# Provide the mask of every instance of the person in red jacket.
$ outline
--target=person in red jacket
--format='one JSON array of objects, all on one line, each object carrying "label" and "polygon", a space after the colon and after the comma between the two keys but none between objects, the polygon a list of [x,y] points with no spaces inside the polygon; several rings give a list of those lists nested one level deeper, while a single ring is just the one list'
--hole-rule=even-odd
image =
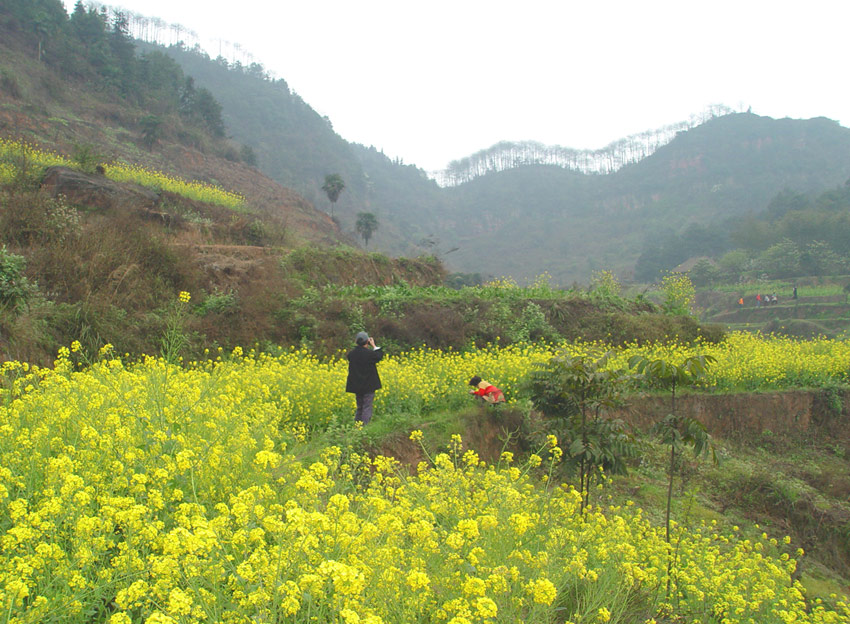
[{"label": "person in red jacket", "polygon": [[469,385],[474,387],[476,390],[470,390],[470,394],[480,397],[484,401],[488,403],[493,404],[505,402],[505,398],[502,391],[488,382],[484,381],[478,376],[474,376],[469,380]]}]

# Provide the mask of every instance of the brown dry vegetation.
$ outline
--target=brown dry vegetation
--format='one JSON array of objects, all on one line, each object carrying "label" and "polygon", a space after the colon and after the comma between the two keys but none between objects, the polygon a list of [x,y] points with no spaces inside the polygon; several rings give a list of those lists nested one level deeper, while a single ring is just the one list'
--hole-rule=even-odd
[{"label": "brown dry vegetation", "polygon": [[287,229],[257,214],[253,217],[168,193],[160,193],[63,168],[50,168],[44,176],[31,176],[2,191],[0,242],[27,260],[27,277],[39,286],[26,311],[7,312],[0,317],[0,347],[6,357],[49,362],[58,347],[78,338],[90,352],[109,341],[122,353],[156,353],[173,299],[183,290],[193,293],[193,313],[184,321],[190,344],[184,355],[195,356],[205,347],[307,343],[320,353],[332,353],[349,342],[353,332],[366,327],[392,348],[403,349],[423,345],[441,349],[488,343],[534,339],[580,338],[620,343],[629,340],[658,340],[673,336],[689,341],[699,336],[720,337],[689,318],[660,314],[647,304],[623,302],[603,307],[580,297],[533,301],[523,298],[484,299],[476,296],[431,300],[405,296],[396,300],[380,300],[367,295],[355,296],[333,287],[401,286],[405,289],[443,284],[446,272],[436,258],[394,259],[344,246],[296,245]]},{"label": "brown dry vegetation", "polygon": [[[351,243],[328,215],[319,211],[298,194],[275,183],[257,170],[231,158],[236,146],[187,126],[175,115],[165,117],[161,139],[150,150],[142,146],[140,120],[148,111],[138,109],[115,93],[92,90],[90,85],[77,83],[20,53],[27,48],[11,32],[0,47],[4,54],[4,79],[0,89],[0,137],[26,141],[69,157],[83,146],[97,162],[121,160],[185,179],[213,184],[245,196],[245,210],[239,212],[75,171],[60,169],[43,174],[33,168],[26,170],[16,186],[0,191],[0,242],[27,260],[26,276],[39,288],[27,309],[0,313],[0,356],[49,363],[59,346],[78,338],[90,349],[109,341],[120,351],[156,353],[168,306],[182,289],[192,293],[194,305],[216,297],[219,304],[189,318],[186,328],[196,352],[203,346],[246,344],[303,339],[301,330],[288,328],[283,307],[302,292],[307,278],[341,283],[357,275],[362,283],[386,283],[399,278],[415,284],[442,280],[442,269],[426,262],[378,260],[352,250],[348,257],[318,262],[321,254],[301,258],[302,265],[293,269],[284,260],[291,251],[307,245],[316,250]],[[349,333],[349,327],[321,318],[322,333]]]},{"label": "brown dry vegetation", "polygon": [[[156,353],[167,310],[180,290],[192,292],[196,304],[202,305],[211,297],[222,302],[188,318],[186,331],[194,337],[195,352],[203,346],[291,342],[305,338],[298,326],[290,328],[284,311],[289,301],[300,296],[307,285],[338,282],[385,283],[401,280],[420,285],[439,283],[444,275],[440,266],[431,261],[395,260],[363,253],[353,249],[322,252],[318,247],[300,250],[290,244],[288,232],[274,229],[272,220],[246,220],[245,216],[167,193],[140,201],[138,189],[77,173],[71,178],[50,170],[51,185],[41,185],[38,180],[1,191],[0,198],[0,240],[13,253],[26,257],[28,279],[38,285],[38,293],[25,311],[6,311],[0,318],[0,347],[4,356],[39,362],[49,361],[57,347],[79,338],[91,350],[109,341],[120,351]],[[315,322],[318,336],[347,340],[352,324],[339,322],[344,310],[338,305]]]}]

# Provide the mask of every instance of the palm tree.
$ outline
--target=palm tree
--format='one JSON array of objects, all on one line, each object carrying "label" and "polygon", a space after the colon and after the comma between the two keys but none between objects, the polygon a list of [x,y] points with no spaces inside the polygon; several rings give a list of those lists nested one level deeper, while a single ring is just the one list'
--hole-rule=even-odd
[{"label": "palm tree", "polygon": [[372,235],[378,228],[378,221],[376,217],[373,213],[363,212],[359,212],[357,218],[355,228],[364,240],[366,247]]},{"label": "palm tree", "polygon": [[345,186],[343,179],[339,174],[334,173],[326,175],[324,184],[321,189],[326,193],[331,203],[331,214],[333,220],[334,214],[333,207]]}]

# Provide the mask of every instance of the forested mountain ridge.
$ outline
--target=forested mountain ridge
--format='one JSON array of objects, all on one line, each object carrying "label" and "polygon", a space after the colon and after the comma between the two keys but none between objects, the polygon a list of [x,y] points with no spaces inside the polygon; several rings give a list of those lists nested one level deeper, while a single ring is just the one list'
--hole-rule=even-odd
[{"label": "forested mountain ridge", "polygon": [[[451,187],[440,187],[420,169],[391,160],[374,148],[348,143],[334,132],[330,120],[321,118],[281,81],[262,76],[262,70],[230,66],[222,59],[213,60],[200,53],[173,46],[165,50],[222,102],[224,117],[235,138],[257,151],[259,167],[276,179],[286,181],[325,211],[331,208],[320,189],[324,174],[337,172],[347,185],[334,209],[343,229],[351,232],[357,212],[375,212],[381,225],[372,242],[373,248],[395,254],[456,251],[445,258],[452,270],[528,278],[547,270],[561,284],[587,279],[594,269],[613,268],[625,278],[633,277],[638,259],[667,237],[679,235],[690,227],[714,225],[726,218],[760,214],[779,192],[818,193],[843,184],[850,176],[850,130],[824,117],[810,120],[774,119],[749,113],[729,113],[719,109],[703,123],[683,125],[672,140],[658,140],[653,152],[636,162],[613,163],[608,174],[589,174],[550,164],[517,164],[496,172],[486,168],[504,146],[481,151],[482,170],[466,176],[469,180]],[[653,279],[659,268],[673,268],[649,262],[640,279]],[[266,89],[264,97],[253,97],[254,89]],[[647,145],[659,138],[647,132]]]},{"label": "forested mountain ridge", "polygon": [[547,145],[534,141],[503,141],[469,156],[453,161],[443,170],[434,173],[443,186],[456,186],[488,173],[534,165],[553,165],[587,174],[607,174],[618,170],[627,165],[640,161],[671,141],[676,135],[716,117],[733,113],[733,109],[719,104],[708,108],[700,114],[693,115],[687,120],[624,137],[598,149],[578,149],[554,145]]},{"label": "forested mountain ridge", "polygon": [[[707,228],[727,218],[762,213],[780,190],[791,189],[808,194],[842,185],[850,176],[850,131],[829,120],[779,120],[743,113],[722,116],[679,134],[670,143],[638,162],[606,175],[585,175],[554,166],[534,166],[493,173],[447,190],[453,197],[455,222],[447,228],[460,234],[449,241],[460,248],[451,261],[468,272],[482,259],[489,259],[489,272],[528,276],[546,269],[561,282],[585,278],[595,269],[612,268],[622,275],[631,276],[638,258],[667,237],[697,226]],[[682,258],[638,277],[643,280],[657,278],[657,269],[672,269]],[[703,245],[717,244],[718,233],[705,229]]]},{"label": "forested mountain ridge", "polygon": [[[387,158],[377,148],[350,143],[334,132],[331,120],[321,117],[281,79],[273,79],[258,62],[243,66],[178,44],[166,47],[135,41],[137,64],[122,53],[133,46],[120,24],[100,36],[130,70],[104,66],[95,88],[121,89],[126,97],[157,106],[151,114],[161,120],[156,131],[164,133],[161,149],[139,149],[138,160],[214,181],[237,180],[254,165],[274,180],[298,192],[323,213],[333,213],[340,228],[354,240],[357,213],[368,212],[377,216],[378,227],[369,248],[395,255],[438,254],[456,271],[529,278],[548,270],[560,284],[586,280],[595,269],[612,268],[624,279],[654,280],[660,270],[674,267],[691,245],[696,255],[716,253],[728,248],[728,232],[716,228],[727,219],[760,214],[780,192],[817,194],[842,185],[850,176],[850,131],[829,120],[776,120],[747,113],[712,115],[704,123],[673,126],[616,143],[598,153],[544,147],[536,157],[533,143],[494,146],[467,160],[475,175],[457,174],[468,181],[449,188],[441,187],[420,168]],[[37,42],[38,28],[28,35],[34,52],[73,74],[81,72],[62,57],[63,31],[55,24],[45,28],[49,36]],[[346,184],[338,202],[331,204],[321,187],[326,174],[338,173]],[[69,22],[82,37],[92,13],[76,9]],[[73,147],[67,120],[52,131],[67,150]],[[209,163],[211,154],[234,165],[207,172],[192,163]],[[143,114],[124,115],[131,132],[145,133]],[[92,65],[102,67],[101,44],[83,46]],[[598,160],[606,173],[588,173],[579,160]],[[336,227],[324,214],[316,213],[315,231]],[[38,6],[62,7],[58,0],[38,0]],[[667,253],[668,241],[679,240],[677,253]],[[5,0],[9,6],[31,6],[21,0]],[[312,209],[304,204],[297,214],[305,215]],[[196,97],[183,102],[191,87]],[[51,96],[45,95],[43,106],[48,109]],[[246,191],[266,185],[254,183]]]}]

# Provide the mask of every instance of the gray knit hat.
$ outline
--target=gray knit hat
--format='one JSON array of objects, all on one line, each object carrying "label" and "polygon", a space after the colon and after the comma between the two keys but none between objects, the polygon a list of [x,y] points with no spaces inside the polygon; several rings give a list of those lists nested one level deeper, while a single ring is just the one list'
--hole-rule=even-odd
[{"label": "gray knit hat", "polygon": [[368,334],[366,332],[362,331],[356,334],[355,341],[357,345],[364,345],[368,342],[369,338]]}]

